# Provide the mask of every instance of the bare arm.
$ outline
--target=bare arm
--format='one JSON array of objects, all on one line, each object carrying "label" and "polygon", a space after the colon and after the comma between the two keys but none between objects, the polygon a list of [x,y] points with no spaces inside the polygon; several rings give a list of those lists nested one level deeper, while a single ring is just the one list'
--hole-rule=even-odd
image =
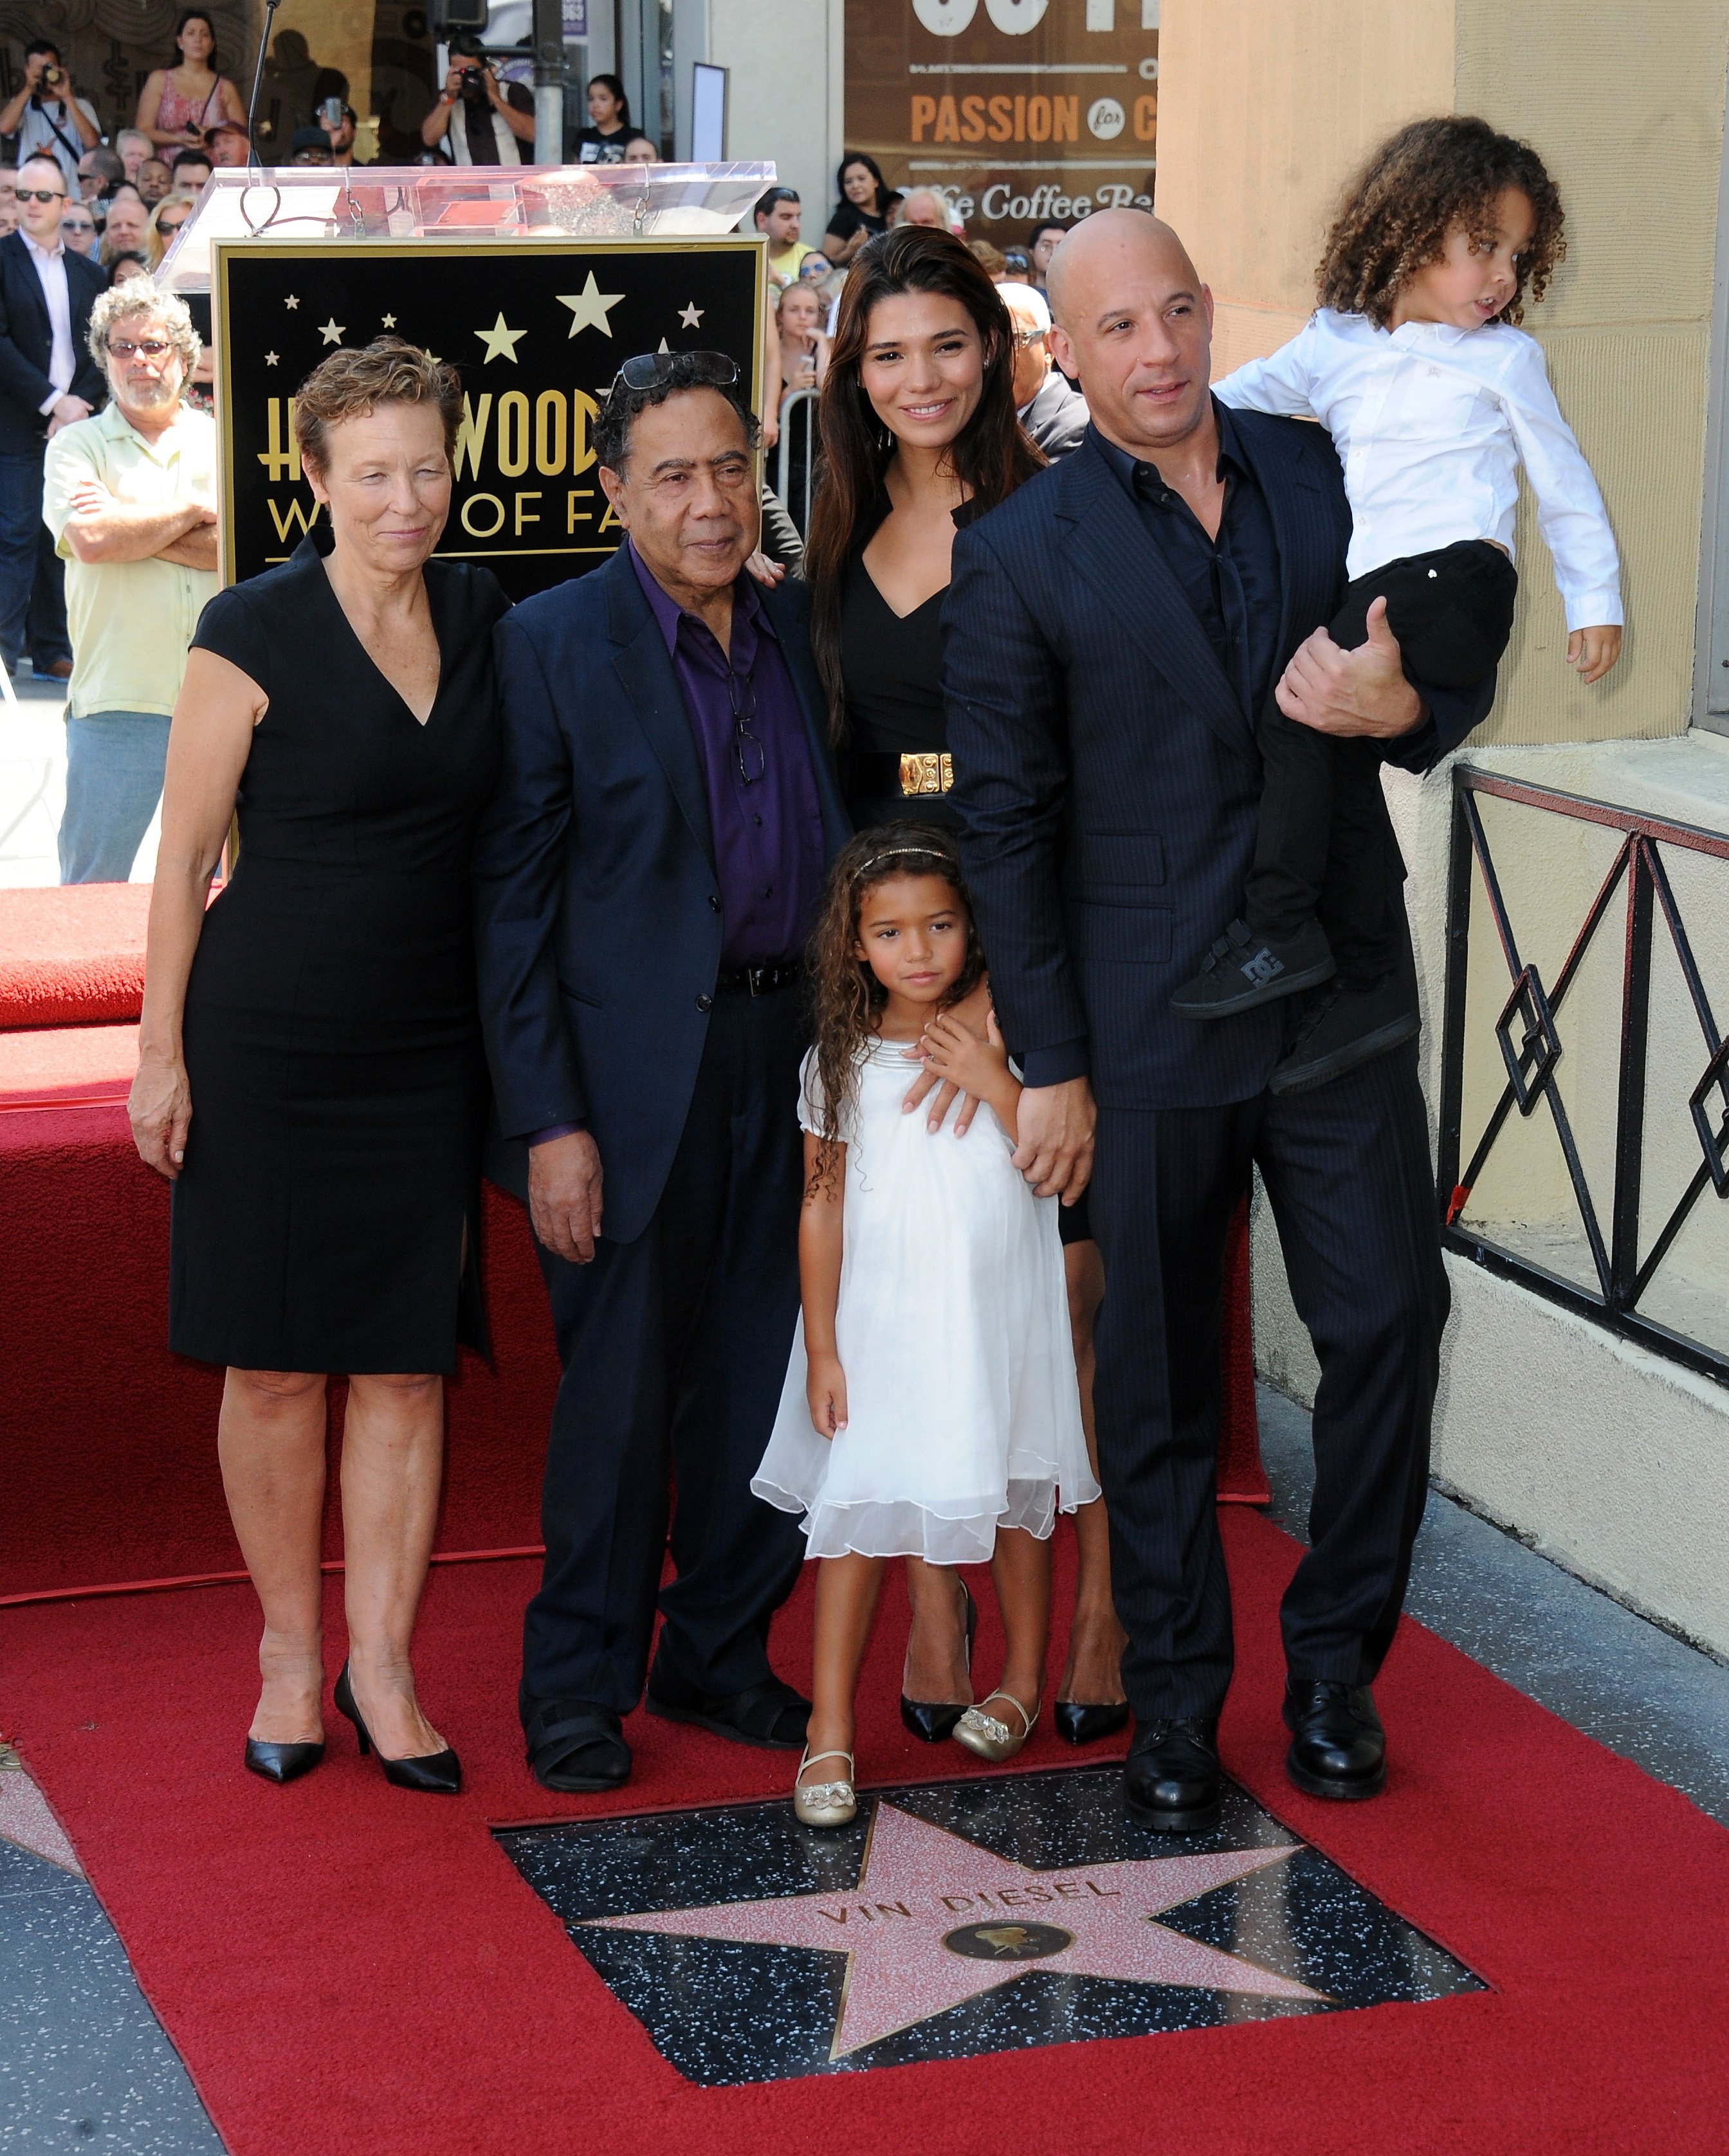
[{"label": "bare arm", "polygon": [[847,1418],[846,1384],[836,1345],[836,1321],[842,1258],[845,1147],[834,1147],[823,1174],[823,1142],[807,1132],[803,1139],[805,1190],[799,1228],[800,1281],[808,1368],[807,1395],[813,1426],[820,1436],[831,1439],[846,1426]]},{"label": "bare arm", "polygon": [[208,523],[195,526],[181,537],[158,549],[154,558],[194,569],[216,572],[219,563],[217,526],[213,516]]},{"label": "bare arm", "polygon": [[191,534],[208,531],[209,557],[187,565],[214,567],[215,510],[191,499],[163,506],[125,504],[117,500],[94,479],[74,488],[69,498],[73,513],[64,524],[63,535],[76,559],[87,563],[137,562],[155,557]]},{"label": "bare arm", "polygon": [[43,56],[38,54],[27,69],[23,82],[16,93],[0,110],[0,134],[10,136],[18,133],[25,110],[32,95],[38,90],[44,62]]},{"label": "bare arm", "polygon": [[69,73],[63,86],[62,101],[65,110],[85,151],[98,146],[102,140],[99,126],[85,110],[78,98],[76,84]]},{"label": "bare arm", "polygon": [[831,233],[825,232],[820,244],[822,251],[838,266],[848,264],[870,235],[866,228],[860,224],[849,238],[843,239]]},{"label": "bare arm", "polygon": [[222,78],[220,106],[223,120],[244,128],[246,122],[246,110],[237,86],[230,79]]},{"label": "bare arm", "polygon": [[531,144],[535,136],[535,119],[532,112],[523,113],[510,102],[505,90],[489,68],[485,76],[488,95],[494,107],[504,118],[507,126],[517,140]]},{"label": "bare arm", "polygon": [[444,92],[426,114],[421,124],[421,139],[426,146],[434,147],[442,141],[449,131],[455,97],[459,95],[460,69],[454,64],[448,71]]},{"label": "bare arm", "polygon": [[141,1158],[171,1181],[181,1172],[192,1110],[182,1048],[182,1019],[187,983],[201,932],[210,880],[220,858],[255,725],[268,700],[248,674],[212,653],[196,649],[189,654],[182,688],[173,714],[164,782],[161,837],[150,913],[139,1065],[128,1101],[129,1118]]}]

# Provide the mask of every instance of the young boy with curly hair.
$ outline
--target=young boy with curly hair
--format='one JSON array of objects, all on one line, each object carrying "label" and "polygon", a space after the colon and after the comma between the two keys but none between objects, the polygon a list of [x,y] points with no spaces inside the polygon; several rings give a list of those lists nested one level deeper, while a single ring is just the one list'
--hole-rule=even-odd
[{"label": "young boy with curly hair", "polygon": [[[1349,187],[1316,273],[1320,307],[1295,339],[1216,385],[1225,405],[1321,420],[1338,448],[1353,521],[1343,602],[1328,631],[1342,648],[1393,637],[1413,685],[1468,689],[1492,675],[1511,634],[1516,585],[1511,547],[1520,465],[1527,473],[1566,608],[1568,661],[1592,684],[1617,663],[1623,619],[1617,550],[1598,489],[1549,386],[1542,347],[1518,329],[1526,299],[1540,300],[1565,249],[1561,197],[1536,151],[1476,119],[1454,116],[1411,123],[1377,150]],[[1379,751],[1374,742],[1331,737],[1289,720],[1270,701],[1258,725],[1265,779],[1244,918],[1230,923],[1200,975],[1176,994],[1175,1007],[1196,1019],[1218,1019],[1330,981],[1271,1082],[1277,1091],[1316,1086],[1416,1034],[1419,1022],[1409,981],[1400,978]]]}]

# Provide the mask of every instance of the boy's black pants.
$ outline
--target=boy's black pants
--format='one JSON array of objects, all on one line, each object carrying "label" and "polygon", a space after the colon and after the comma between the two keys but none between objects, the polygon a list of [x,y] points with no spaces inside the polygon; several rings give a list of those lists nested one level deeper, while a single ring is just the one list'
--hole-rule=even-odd
[{"label": "boy's black pants", "polygon": [[[1265,938],[1289,938],[1311,917],[1319,917],[1345,984],[1368,988],[1393,968],[1398,958],[1398,935],[1388,907],[1387,849],[1393,841],[1380,783],[1382,753],[1376,740],[1328,736],[1285,718],[1270,694],[1258,730],[1265,773],[1256,849],[1248,884],[1246,916],[1251,932]],[[1376,597],[1386,597],[1388,625],[1399,643],[1406,678],[1447,688],[1468,688],[1481,681],[1497,665],[1510,636],[1517,579],[1509,557],[1486,541],[1471,541],[1391,562],[1351,583],[1328,633],[1341,648],[1355,649],[1367,641],[1366,614]]]}]

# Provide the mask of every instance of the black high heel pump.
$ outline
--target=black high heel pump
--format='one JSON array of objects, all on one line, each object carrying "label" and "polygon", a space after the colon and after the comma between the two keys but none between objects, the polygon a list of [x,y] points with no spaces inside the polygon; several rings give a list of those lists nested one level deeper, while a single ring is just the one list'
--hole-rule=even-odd
[{"label": "black high heel pump", "polygon": [[[903,1726],[919,1739],[932,1744],[947,1740],[967,1710],[966,1703],[926,1703],[912,1701],[903,1693],[899,1702]],[[965,1603],[966,1661],[968,1674],[977,1619],[977,1608],[964,1580],[961,1581]]]},{"label": "black high heel pump", "polygon": [[[398,1787],[432,1794],[457,1794],[461,1788],[461,1769],[457,1754],[449,1748],[436,1754],[393,1759],[378,1753],[378,1763],[387,1781]],[[362,1757],[375,1748],[357,1707],[351,1690],[348,1663],[346,1660],[334,1691],[335,1705],[354,1727]]]},{"label": "black high heel pump", "polygon": [[248,1770],[278,1785],[285,1784],[311,1771],[321,1762],[326,1750],[322,1741],[279,1743],[248,1738],[245,1743],[244,1764]]}]

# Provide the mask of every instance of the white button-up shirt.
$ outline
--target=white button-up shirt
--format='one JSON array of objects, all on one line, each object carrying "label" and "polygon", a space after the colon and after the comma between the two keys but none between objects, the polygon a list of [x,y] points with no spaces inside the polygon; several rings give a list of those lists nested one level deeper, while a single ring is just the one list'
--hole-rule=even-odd
[{"label": "white button-up shirt", "polygon": [[1492,539],[1511,552],[1519,467],[1522,462],[1537,497],[1538,527],[1552,554],[1569,629],[1623,622],[1618,551],[1598,485],[1549,385],[1542,349],[1530,336],[1498,321],[1474,330],[1412,321],[1388,333],[1364,316],[1320,309],[1297,336],[1269,357],[1249,362],[1215,386],[1219,400],[1230,407],[1320,419],[1339,449],[1353,521],[1347,572],[1353,580],[1390,562],[1466,540]]},{"label": "white button-up shirt", "polygon": [[48,372],[54,393],[38,409],[45,413],[52,411],[54,402],[69,388],[75,370],[69,299],[64,244],[58,242],[52,250],[44,249],[26,233],[22,234],[42,287],[51,326],[52,346]]}]

